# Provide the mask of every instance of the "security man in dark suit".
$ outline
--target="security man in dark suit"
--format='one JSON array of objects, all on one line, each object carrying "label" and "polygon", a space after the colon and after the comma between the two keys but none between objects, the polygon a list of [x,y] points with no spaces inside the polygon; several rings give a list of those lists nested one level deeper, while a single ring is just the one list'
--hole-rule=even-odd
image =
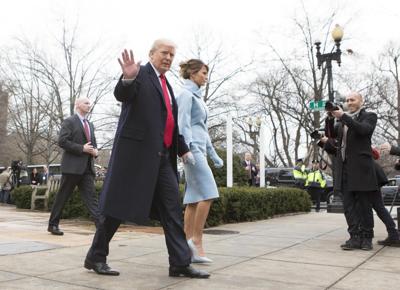
[{"label": "security man in dark suit", "polygon": [[371,112],[367,112],[363,107],[363,98],[360,93],[354,92],[345,97],[348,110],[345,114],[340,107],[337,107],[329,113],[331,117],[328,122],[328,128],[334,128],[333,122],[338,122],[339,124],[335,126],[336,130],[328,130],[333,133],[328,137],[322,137],[320,143],[327,152],[335,155],[334,162],[334,189],[342,193],[345,218],[348,225],[348,231],[350,235],[350,239],[341,246],[343,250],[351,250],[355,249],[372,250],[373,229],[374,223],[372,210],[370,201],[373,194],[378,190],[378,186],[371,146],[371,138],[375,128],[377,120],[377,115]]},{"label": "security man in dark suit", "polygon": [[63,233],[59,228],[59,223],[62,213],[63,207],[77,185],[83,200],[88,209],[91,216],[94,220],[96,225],[98,224],[99,215],[98,204],[94,183],[95,179],[94,159],[98,154],[97,147],[93,124],[86,119],[91,107],[90,99],[86,98],[78,98],[75,103],[76,114],[64,120],[60,130],[58,142],[59,146],[64,150],[61,163],[61,170],[62,176],[59,190],[57,194],[52,208],[48,227],[48,231],[55,235],[63,235]]},{"label": "security man in dark suit", "polygon": [[177,167],[177,155],[181,156],[184,162],[193,162],[193,157],[179,132],[177,122],[178,110],[172,89],[166,79],[165,74],[170,68],[175,55],[175,44],[168,40],[156,40],[149,53],[150,62],[143,66],[135,62],[132,51],[125,50],[119,60],[123,73],[115,89],[114,94],[117,100],[123,103],[107,174],[100,197],[100,209],[103,216],[94,237],[92,245],[87,254],[84,267],[102,275],[119,275],[118,271],[111,269],[106,262],[109,251],[109,243],[122,221],[128,221],[140,224],[147,222],[150,216],[159,220],[163,226],[169,257],[169,276],[177,277],[182,276],[194,278],[209,278],[209,273],[191,268],[191,255],[183,229],[182,210],[179,197]]}]

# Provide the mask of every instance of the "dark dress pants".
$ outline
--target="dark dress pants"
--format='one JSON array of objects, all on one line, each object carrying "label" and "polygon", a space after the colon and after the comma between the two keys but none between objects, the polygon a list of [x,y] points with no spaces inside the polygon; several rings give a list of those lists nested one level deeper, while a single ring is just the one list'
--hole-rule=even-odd
[{"label": "dark dress pants", "polygon": [[[186,266],[190,264],[191,260],[191,254],[188,246],[183,228],[183,220],[182,209],[180,203],[177,179],[168,156],[164,154],[161,159],[158,178],[153,200],[152,207],[153,211],[159,218],[162,226],[164,230],[165,238],[169,256],[169,264],[173,266]],[[100,219],[100,224],[97,230],[91,247],[86,257],[94,262],[106,262],[106,258],[109,252],[109,243],[122,221],[109,216]]]},{"label": "dark dress pants", "polygon": [[373,238],[373,231],[374,223],[371,202],[371,196],[375,193],[371,191],[348,191],[348,180],[346,164],[344,162],[342,172],[342,186],[343,202],[344,212],[346,220],[348,227],[348,231],[351,237],[360,236],[366,238]]},{"label": "dark dress pants", "polygon": [[320,209],[320,203],[321,197],[323,190],[322,188],[314,187],[309,187],[308,190],[309,194],[312,199],[315,199],[316,209],[316,211],[319,211]]},{"label": "dark dress pants", "polygon": [[384,205],[382,194],[380,191],[378,191],[371,195],[371,199],[370,201],[372,205],[373,210],[374,209],[378,216],[385,225],[388,233],[388,236],[392,239],[398,239],[399,235],[397,231],[395,221],[394,223],[393,219],[388,211]]},{"label": "dark dress pants", "polygon": [[89,212],[91,217],[95,222],[96,226],[98,225],[99,214],[97,197],[94,184],[94,176],[91,172],[87,171],[83,175],[73,174],[63,174],[61,178],[60,187],[58,192],[56,195],[54,203],[52,207],[49,223],[50,226],[58,226],[62,213],[65,204],[71,195],[77,185],[81,195],[82,199],[86,206]]}]

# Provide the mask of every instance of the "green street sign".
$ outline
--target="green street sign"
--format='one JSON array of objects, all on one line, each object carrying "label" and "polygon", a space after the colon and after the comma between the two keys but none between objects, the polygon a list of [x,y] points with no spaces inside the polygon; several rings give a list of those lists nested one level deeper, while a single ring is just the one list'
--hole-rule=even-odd
[{"label": "green street sign", "polygon": [[311,101],[309,105],[309,108],[313,111],[321,111],[325,110],[325,106],[326,102],[327,101],[321,100],[317,101]]}]

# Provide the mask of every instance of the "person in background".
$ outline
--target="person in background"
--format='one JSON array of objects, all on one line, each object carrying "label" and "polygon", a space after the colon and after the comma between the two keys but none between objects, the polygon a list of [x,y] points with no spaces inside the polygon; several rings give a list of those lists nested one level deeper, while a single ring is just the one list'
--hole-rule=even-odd
[{"label": "person in background", "polygon": [[306,179],[305,186],[311,197],[314,197],[316,201],[316,212],[320,212],[320,204],[321,196],[326,186],[326,181],[319,167],[319,161],[317,160],[313,160],[312,163],[312,168],[308,174]]},{"label": "person in background", "polygon": [[33,168],[32,172],[30,176],[30,181],[31,185],[35,186],[40,184],[41,182],[41,177],[37,170],[37,168]]},{"label": "person in background", "polygon": [[8,167],[7,169],[3,171],[0,175],[0,203],[9,203],[10,199],[10,192],[12,189],[12,172],[11,167]]},{"label": "person in background", "polygon": [[43,166],[42,169],[41,178],[41,182],[39,182],[43,185],[46,185],[49,177],[49,174],[47,166]]},{"label": "person in background", "polygon": [[195,164],[184,163],[184,168],[186,184],[184,199],[183,203],[186,205],[184,217],[184,228],[187,241],[192,253],[192,263],[209,263],[213,261],[206,257],[203,246],[203,229],[213,200],[219,197],[218,189],[211,170],[207,161],[207,155],[213,160],[215,167],[219,168],[223,166],[223,161],[217,154],[214,149],[209,136],[207,122],[208,114],[208,110],[206,105],[202,98],[201,87],[206,84],[208,76],[208,66],[198,59],[191,59],[180,64],[180,75],[184,80],[184,84],[182,92],[177,98],[177,102],[179,110],[178,118],[178,122],[181,133],[184,136],[186,144],[194,156]]},{"label": "person in background", "polygon": [[307,178],[307,172],[306,167],[303,162],[303,158],[302,160],[301,158],[296,160],[296,164],[294,168],[293,169],[293,175],[295,179],[296,185],[300,187],[300,188],[304,188],[305,182]]},{"label": "person in background", "polygon": [[[400,239],[398,229],[396,229],[396,225],[393,220],[390,214],[386,208],[384,204],[382,194],[380,190],[374,195],[371,201],[373,209],[374,209],[378,216],[385,225],[388,233],[388,237],[383,240],[378,240],[377,244],[381,245],[395,247],[400,247]],[[380,149],[383,154],[387,154],[396,155],[400,156],[400,147],[390,145],[389,143],[384,143],[379,146],[375,149],[373,149],[374,157],[375,160],[379,159],[380,155],[378,149]],[[388,183],[386,175],[381,167],[376,161],[375,164],[377,174],[378,184],[380,188],[384,185]]]},{"label": "person in background", "polygon": [[250,152],[246,152],[245,154],[245,158],[242,164],[247,173],[248,177],[248,185],[251,186],[255,186],[256,184],[256,179],[258,172],[258,170],[256,166],[252,161],[252,156]]},{"label": "person in background", "polygon": [[55,197],[50,216],[47,231],[54,235],[63,235],[63,233],[59,228],[59,224],[64,206],[76,187],[78,187],[82,199],[97,227],[99,220],[99,216],[97,196],[94,183],[95,174],[94,163],[94,159],[98,154],[97,146],[93,124],[86,119],[91,109],[91,103],[88,98],[82,97],[75,100],[75,114],[65,119],[61,126],[58,142],[59,146],[64,150],[61,163],[61,171],[62,175],[61,180],[60,187]]}]

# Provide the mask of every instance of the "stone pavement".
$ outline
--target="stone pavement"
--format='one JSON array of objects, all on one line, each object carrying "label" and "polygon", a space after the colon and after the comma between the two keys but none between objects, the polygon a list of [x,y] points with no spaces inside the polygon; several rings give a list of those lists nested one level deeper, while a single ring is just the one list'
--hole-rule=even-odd
[{"label": "stone pavement", "polygon": [[[203,280],[168,277],[168,261],[162,231],[156,228],[125,226],[117,233],[110,247],[109,265],[121,271],[121,275],[116,277],[100,276],[83,268],[83,262],[94,232],[94,226],[87,222],[61,220],[60,228],[65,232],[64,236],[54,236],[46,232],[47,227],[48,213],[18,210],[11,206],[0,205],[0,289],[177,289],[304,289],[308,290],[319,289],[378,289],[399,289],[400,281],[400,248],[381,247],[375,244],[373,251],[342,251],[338,246],[347,238],[343,215],[323,212],[285,216],[257,222],[224,225],[211,229],[240,232],[221,235],[205,234],[205,247],[209,257],[215,260],[213,264],[195,266],[212,272],[210,279]],[[383,225],[376,217],[376,240],[387,237]]]}]

